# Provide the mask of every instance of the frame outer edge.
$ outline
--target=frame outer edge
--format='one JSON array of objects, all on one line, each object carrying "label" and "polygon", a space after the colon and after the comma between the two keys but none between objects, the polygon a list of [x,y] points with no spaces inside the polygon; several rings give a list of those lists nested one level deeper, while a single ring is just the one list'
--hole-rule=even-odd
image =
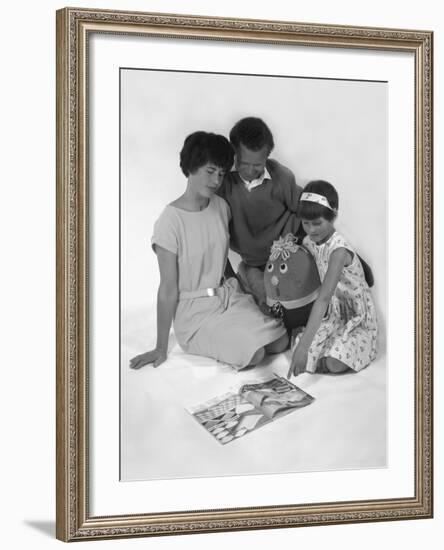
[{"label": "frame outer edge", "polygon": [[423,510],[423,517],[433,517],[433,443],[432,439],[433,419],[432,393],[433,389],[433,342],[432,331],[433,327],[432,276],[433,264],[432,243],[433,231],[432,227],[433,219],[432,142],[433,144],[432,127],[433,69],[432,64],[433,44],[431,32],[424,39],[416,54],[416,108],[416,169],[415,194],[417,203],[415,208],[416,228],[416,282],[415,286],[416,332],[417,345],[416,356],[417,365],[416,382],[417,409],[416,414],[416,444],[417,448],[416,483],[415,491]]},{"label": "frame outer edge", "polygon": [[76,524],[78,528],[83,527],[88,517],[88,440],[89,436],[88,409],[88,327],[89,320],[88,299],[88,278],[89,274],[88,257],[88,206],[89,202],[88,193],[88,121],[86,108],[88,91],[87,86],[87,66],[86,62],[87,42],[86,34],[81,24],[75,24],[77,61],[76,112],[71,114],[76,116],[76,158],[77,174],[76,187],[77,199],[76,208],[77,262],[76,266],[77,286],[77,305],[76,309],[77,319],[77,391],[77,409],[76,420],[79,429],[77,443],[77,502],[76,511],[77,515]]},{"label": "frame outer edge", "polygon": [[423,159],[424,205],[424,218],[423,222],[424,236],[422,247],[425,264],[423,284],[424,294],[422,306],[423,310],[423,323],[424,347],[423,364],[426,371],[423,376],[425,386],[423,390],[424,400],[424,410],[423,431],[424,437],[423,448],[425,467],[424,491],[423,489],[427,517],[432,518],[434,514],[434,502],[433,485],[434,481],[433,458],[433,331],[433,222],[434,215],[433,208],[433,76],[434,72],[433,63],[433,56],[434,50],[433,41],[434,35],[431,31],[424,42],[424,55],[423,59],[424,69],[423,125],[424,155]]},{"label": "frame outer edge", "polygon": [[430,371],[429,376],[429,393],[428,397],[429,409],[428,442],[427,440],[426,452],[428,452],[429,468],[429,517],[434,518],[434,464],[433,460],[434,452],[434,412],[433,407],[434,385],[434,346],[433,342],[434,328],[434,259],[433,255],[434,247],[434,237],[433,233],[434,221],[434,202],[433,198],[434,188],[434,169],[433,165],[434,159],[434,129],[433,124],[434,102],[434,32],[429,32],[429,57],[426,66],[428,73],[428,79],[429,85],[427,99],[426,98],[428,108],[427,115],[428,124],[426,128],[427,152],[427,168],[429,192],[429,232],[428,239],[426,243],[429,262],[428,284],[429,298],[429,307],[428,334],[429,342],[427,351],[430,362],[429,367]]},{"label": "frame outer edge", "polygon": [[[56,298],[57,317],[56,458],[56,537],[62,541],[242,530],[313,525],[433,517],[432,405],[432,342],[433,314],[432,303],[432,191],[432,108],[433,34],[423,31],[404,31],[291,23],[267,22],[132,12],[64,8],[56,12],[56,57],[57,79],[56,91],[57,151],[56,159],[57,275]],[[415,142],[418,147],[416,171],[419,207],[417,222],[417,306],[420,310],[418,329],[420,337],[417,352],[420,366],[417,370],[417,399],[416,422],[419,430],[417,444],[416,500],[411,509],[382,509],[379,501],[374,510],[351,509],[317,513],[309,510],[298,516],[259,517],[213,518],[198,518],[195,512],[188,511],[185,521],[147,522],[147,518],[141,518],[141,524],[122,524],[123,517],[109,518],[88,518],[87,461],[87,411],[85,407],[87,358],[86,319],[81,316],[87,314],[87,275],[85,271],[87,256],[87,208],[83,202],[86,198],[86,173],[81,167],[85,161],[84,120],[78,110],[84,108],[78,69],[82,66],[79,47],[78,23],[96,23],[112,22],[118,25],[140,23],[189,31],[194,27],[207,27],[218,32],[228,28],[246,32],[305,33],[311,29],[312,37],[319,41],[328,34],[324,45],[342,45],[344,39],[348,48],[355,39],[364,44],[383,38],[388,48],[416,49],[417,86],[421,87],[420,98],[416,98],[418,124]]]},{"label": "frame outer edge", "polygon": [[69,471],[69,420],[68,416],[69,408],[69,378],[67,353],[67,324],[68,302],[66,294],[67,288],[67,229],[66,186],[69,175],[69,160],[66,148],[67,140],[68,103],[67,36],[67,10],[57,10],[56,15],[56,168],[56,322],[56,538],[63,541],[68,541],[69,525]]}]

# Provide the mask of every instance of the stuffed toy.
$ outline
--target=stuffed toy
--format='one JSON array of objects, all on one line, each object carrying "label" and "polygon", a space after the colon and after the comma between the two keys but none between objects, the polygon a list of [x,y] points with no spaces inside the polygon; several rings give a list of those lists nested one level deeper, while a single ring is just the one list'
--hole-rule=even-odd
[{"label": "stuffed toy", "polygon": [[315,260],[308,250],[297,243],[297,238],[290,233],[274,242],[271,248],[270,256],[264,271],[264,280],[266,295],[266,303],[271,309],[273,315],[282,319],[288,331],[306,325],[309,317],[312,306],[319,293],[321,284]]}]

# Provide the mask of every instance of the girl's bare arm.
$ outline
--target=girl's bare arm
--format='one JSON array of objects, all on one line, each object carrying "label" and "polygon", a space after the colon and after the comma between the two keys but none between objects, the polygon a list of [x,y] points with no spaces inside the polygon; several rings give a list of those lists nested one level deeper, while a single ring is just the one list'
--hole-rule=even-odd
[{"label": "girl's bare arm", "polygon": [[325,314],[329,303],[338,283],[343,268],[350,264],[352,258],[349,251],[344,248],[338,248],[332,252],[329,261],[327,272],[323,281],[319,295],[312,308],[307,325],[294,352],[288,373],[288,377],[299,374],[305,370],[309,348]]}]

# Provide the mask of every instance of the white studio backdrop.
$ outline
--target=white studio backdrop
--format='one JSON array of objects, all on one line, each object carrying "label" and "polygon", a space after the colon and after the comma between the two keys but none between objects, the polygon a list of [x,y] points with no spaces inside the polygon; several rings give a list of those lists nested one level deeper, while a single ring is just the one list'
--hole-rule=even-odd
[{"label": "white studio backdrop", "polygon": [[[55,452],[54,446],[55,324],[55,227],[54,223],[55,187],[55,10],[65,6],[63,2],[51,0],[37,4],[26,0],[18,4],[8,4],[2,9],[6,24],[0,37],[5,81],[0,91],[2,102],[2,195],[0,218],[4,267],[1,272],[3,396],[1,401],[3,446],[1,461],[3,477],[2,493],[3,545],[11,549],[27,548],[42,549],[61,548],[62,544],[54,538],[55,505],[54,494]],[[429,0],[421,2],[388,3],[382,0],[360,3],[349,0],[314,0],[309,3],[290,3],[285,0],[245,2],[227,0],[221,5],[202,0],[190,0],[185,4],[179,0],[98,0],[90,2],[72,0],[68,5],[98,8],[200,14],[309,22],[435,30],[435,69],[444,55],[443,36],[444,26],[439,3]],[[435,473],[435,519],[431,520],[260,531],[146,539],[102,541],[83,543],[98,549],[118,548],[197,549],[252,545],[257,548],[282,547],[296,544],[315,548],[327,545],[332,549],[355,548],[357,543],[364,550],[401,541],[406,550],[412,550],[424,545],[433,550],[441,548],[444,520],[442,500],[444,486],[441,470],[437,467]],[[443,294],[439,285],[435,285],[436,311],[436,362],[435,388],[442,387],[443,379],[441,370],[442,344],[438,336],[442,331]],[[442,151],[443,105],[443,71],[435,71],[435,150]],[[442,253],[438,242],[444,230],[441,216],[436,215],[435,252],[436,282],[442,278]],[[435,444],[435,465],[444,459],[442,430],[437,430]],[[437,215],[444,205],[442,186],[436,185],[435,200]],[[435,403],[437,425],[444,415],[443,401],[437,396]],[[435,181],[441,181],[442,159],[435,155]]]},{"label": "white studio backdrop", "polygon": [[374,269],[376,282],[373,292],[381,317],[385,317],[386,306],[387,230],[387,83],[306,78],[127,69],[121,71],[121,210],[122,310],[140,308],[155,303],[158,278],[157,260],[149,245],[154,221],[166,205],[184,192],[186,180],[179,167],[179,153],[186,136],[196,130],[212,131],[227,136],[235,122],[245,116],[260,116],[269,126],[275,138],[275,148],[271,155],[293,171],[299,185],[304,186],[310,179],[326,179],[338,189],[340,204],[337,227]]},{"label": "white studio backdrop", "polygon": [[[290,76],[294,74],[320,74],[313,56],[303,63],[302,58],[282,63],[282,68],[268,61],[265,54],[268,48],[206,42],[204,51],[199,43],[168,40],[162,43],[163,62],[169,67],[192,66],[198,52],[200,64],[205,56],[211,59],[210,69],[197,71],[153,68],[161,65],[150,51],[151,40],[136,38],[129,41],[144,53],[130,65],[122,54],[126,48],[119,39],[120,95],[120,159],[121,163],[120,200],[121,238],[121,412],[121,443],[125,457],[134,445],[146,448],[141,442],[152,425],[139,426],[143,411],[136,413],[129,429],[128,410],[139,400],[126,385],[128,350],[136,340],[142,349],[153,347],[155,341],[156,297],[159,278],[156,256],[151,249],[150,240],[154,222],[167,204],[182,194],[186,186],[186,179],[179,166],[179,152],[187,135],[196,130],[212,131],[227,136],[234,123],[244,116],[259,116],[265,120],[274,134],[275,146],[271,156],[291,168],[302,187],[311,179],[326,179],[336,184],[340,197],[340,213],[337,226],[372,266],[377,280],[376,290],[381,337],[378,356],[386,365],[385,338],[388,227],[387,222],[388,187],[387,177],[388,125],[388,85],[386,81]],[[162,478],[157,472],[155,455],[144,456],[140,451],[137,459],[122,461],[123,480]],[[240,471],[242,460],[215,457],[209,461],[213,468],[226,476]],[[242,67],[254,74],[246,74],[229,62],[225,64],[232,72],[224,72],[218,59],[228,57],[227,46],[237,59],[248,50],[248,63]],[[92,60],[99,66],[102,62],[104,49],[111,46],[111,38],[99,36],[91,41]],[[94,170],[97,179],[105,180],[108,199],[113,192],[112,180],[98,175],[102,173],[99,161]],[[330,65],[339,68],[344,56],[328,50]],[[180,459],[166,477],[184,477]],[[162,442],[166,458],[160,461],[163,469],[170,454],[168,438]],[[291,47],[276,47],[278,57],[290,56]],[[111,133],[110,118],[113,114],[110,108],[106,117],[106,135]],[[106,137],[97,132],[95,142],[103,147]],[[176,45],[181,49],[165,59],[165,50],[173,50]],[[92,94],[93,104],[103,108],[105,104]],[[258,49],[261,53],[260,62],[252,65]],[[127,432],[133,432],[136,442],[129,443]],[[258,74],[258,70],[270,70],[270,75]],[[314,469],[310,459],[303,468]],[[93,110],[91,120],[100,123]],[[171,450],[180,457],[178,445]],[[196,455],[201,454],[196,443]],[[282,473],[275,464],[275,472]]]}]

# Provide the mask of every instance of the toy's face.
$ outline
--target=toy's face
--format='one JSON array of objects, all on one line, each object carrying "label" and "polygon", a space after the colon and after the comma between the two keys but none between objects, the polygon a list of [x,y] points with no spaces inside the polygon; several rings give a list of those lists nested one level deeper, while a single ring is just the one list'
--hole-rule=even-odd
[{"label": "toy's face", "polygon": [[289,242],[287,235],[286,240],[276,241],[273,246],[269,261],[267,262],[264,273],[264,281],[267,298],[281,302],[296,300],[307,296],[320,287],[320,281],[315,261],[311,254],[303,247],[293,244],[286,246],[285,242]]}]

